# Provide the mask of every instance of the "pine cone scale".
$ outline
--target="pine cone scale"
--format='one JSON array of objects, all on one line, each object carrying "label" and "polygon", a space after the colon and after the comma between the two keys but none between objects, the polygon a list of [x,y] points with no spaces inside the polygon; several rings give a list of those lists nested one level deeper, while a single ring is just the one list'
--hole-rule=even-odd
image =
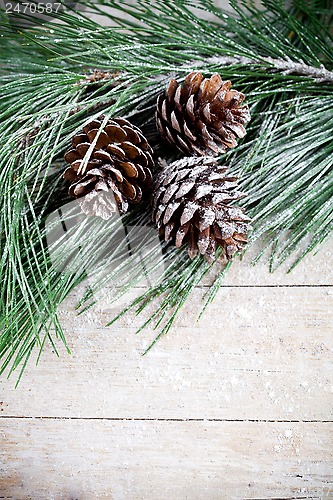
[{"label": "pine cone scale", "polygon": [[108,136],[112,141],[117,143],[121,143],[127,139],[128,135],[125,130],[124,130],[117,124],[113,123],[113,124],[106,125],[105,130],[105,131]]},{"label": "pine cone scale", "polygon": [[[121,161],[119,161],[119,165],[126,176],[134,179],[138,177],[139,175],[138,169],[136,165],[128,161],[127,162]],[[141,179],[144,180],[144,179],[145,178]]]},{"label": "pine cone scale", "polygon": [[112,162],[112,158],[110,154],[107,151],[100,149],[93,153],[92,158],[97,160],[101,160],[102,162],[111,164]]},{"label": "pine cone scale", "polygon": [[[108,172],[112,172],[119,183],[122,183],[124,179],[124,177],[121,172],[121,171],[111,165],[104,165],[103,168],[106,177]],[[88,172],[91,173],[91,172],[92,171]]]},{"label": "pine cone scale", "polygon": [[82,143],[77,146],[76,147],[76,151],[80,154],[82,158],[86,155],[87,151],[89,150],[90,144],[89,142],[86,142]]},{"label": "pine cone scale", "polygon": [[77,160],[83,159],[82,158],[78,151],[74,150],[76,149],[72,149],[68,151],[67,151],[65,155],[65,161],[69,163],[73,163]]},{"label": "pine cone scale", "polygon": [[74,149],[79,145],[84,142],[87,142],[88,140],[88,136],[84,133],[77,133],[72,139],[72,146]]},{"label": "pine cone scale", "polygon": [[125,160],[126,158],[126,156],[123,150],[119,145],[113,144],[108,144],[106,148],[106,151],[112,155],[112,157],[116,157],[119,160]]},{"label": "pine cone scale", "polygon": [[102,130],[100,133],[99,129],[93,129],[87,132],[87,134],[88,138],[91,144],[95,140],[96,136],[98,136],[96,140],[95,146],[97,149],[101,149],[109,144],[110,140],[108,135]]}]

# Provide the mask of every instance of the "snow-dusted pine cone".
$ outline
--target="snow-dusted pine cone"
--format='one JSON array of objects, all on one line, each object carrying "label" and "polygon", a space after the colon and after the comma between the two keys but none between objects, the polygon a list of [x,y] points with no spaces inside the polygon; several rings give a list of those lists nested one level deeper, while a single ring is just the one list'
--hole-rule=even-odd
[{"label": "snow-dusted pine cone", "polygon": [[218,155],[237,145],[237,138],[243,138],[246,132],[244,127],[250,119],[250,113],[247,105],[242,105],[245,95],[231,88],[232,85],[230,81],[223,82],[220,75],[215,74],[206,80],[200,72],[193,72],[186,77],[183,85],[179,85],[176,80],[172,79],[169,84],[165,93],[158,97],[156,115],[157,127],[162,136],[184,153],[188,155]]},{"label": "snow-dusted pine cone", "polygon": [[[153,152],[141,130],[123,118],[115,118],[107,122],[104,128],[100,131],[104,116],[91,122],[72,138],[72,148],[65,155],[65,159],[70,165],[64,173],[64,178],[72,183],[69,188],[69,194],[77,199],[83,212],[88,215],[95,215],[107,220],[118,208],[121,214],[126,212],[130,204],[138,204],[142,198],[142,192],[152,189],[152,170],[154,163],[152,156]],[[92,145],[98,133],[97,142]]]},{"label": "snow-dusted pine cone", "polygon": [[230,204],[245,195],[237,189],[237,178],[226,174],[227,168],[223,166],[218,166],[212,157],[186,157],[168,165],[163,164],[156,180],[153,196],[153,219],[157,224],[160,234],[164,235],[165,241],[173,241],[177,248],[188,243],[188,254],[192,260],[199,253],[205,256],[207,262],[212,262],[215,257],[216,247],[221,246],[227,259],[231,259],[234,253],[242,249],[247,242],[246,234],[251,227],[249,217],[245,214],[243,209]]}]

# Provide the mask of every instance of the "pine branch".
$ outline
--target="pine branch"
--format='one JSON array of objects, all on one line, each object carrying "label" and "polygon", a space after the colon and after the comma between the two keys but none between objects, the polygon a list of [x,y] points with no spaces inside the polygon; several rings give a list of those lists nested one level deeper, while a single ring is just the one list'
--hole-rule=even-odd
[{"label": "pine branch", "polygon": [[220,66],[233,66],[233,67],[241,65],[247,68],[258,67],[268,70],[274,69],[280,72],[284,75],[298,75],[308,77],[319,83],[323,82],[333,84],[333,72],[326,69],[323,65],[319,68],[302,63],[296,62],[287,57],[286,59],[276,59],[268,57],[253,59],[241,56],[229,57],[231,56],[215,56],[207,59],[205,63]]},{"label": "pine branch", "polygon": [[[3,362],[2,370],[24,368],[34,348],[42,350],[48,341],[56,351],[58,338],[66,347],[66,340],[57,316],[57,308],[68,294],[87,276],[80,262],[87,262],[87,271],[96,270],[96,277],[80,304],[82,308],[88,307],[94,294],[109,283],[120,284],[115,299],[139,282],[143,275],[163,266],[164,270],[159,279],[132,305],[140,311],[163,294],[162,302],[148,321],[154,320],[158,337],[169,330],[176,315],[193,289],[210,268],[201,257],[189,262],[185,251],[162,245],[153,246],[143,271],[133,254],[124,260],[127,242],[121,239],[121,224],[149,226],[150,214],[145,205],[121,221],[112,221],[106,229],[96,221],[79,224],[75,229],[70,253],[64,237],[57,242],[72,266],[63,271],[50,257],[45,222],[49,214],[69,202],[61,175],[65,165],[62,157],[74,133],[103,111],[109,115],[128,117],[144,129],[157,154],[174,160],[174,153],[162,145],[154,123],[156,99],[172,76],[182,80],[192,69],[206,73],[221,72],[224,80],[230,78],[234,86],[246,94],[253,117],[247,135],[235,150],[221,158],[241,180],[241,188],[249,194],[243,203],[253,218],[255,226],[252,239],[266,239],[266,245],[276,247],[271,259],[271,268],[277,266],[307,243],[296,262],[332,234],[333,153],[331,137],[332,123],[332,82],[333,52],[330,10],[311,2],[297,0],[287,9],[282,2],[263,0],[263,10],[259,11],[252,3],[231,1],[235,14],[218,9],[211,0],[198,0],[195,5],[199,12],[192,10],[192,1],[183,0],[149,1],[101,0],[97,3],[84,0],[86,8],[112,22],[112,26],[99,26],[84,13],[61,12],[53,21],[22,32],[15,31],[4,19],[0,48],[1,93],[0,104],[0,180],[1,318],[0,355]],[[222,283],[219,275],[206,298],[211,302]],[[120,242],[117,249],[107,248],[108,234]],[[213,20],[206,21],[200,17],[200,9],[209,12]],[[104,10],[105,6],[114,8],[111,15]],[[73,214],[68,210],[69,221],[73,223]],[[110,270],[110,261],[116,265]]]}]

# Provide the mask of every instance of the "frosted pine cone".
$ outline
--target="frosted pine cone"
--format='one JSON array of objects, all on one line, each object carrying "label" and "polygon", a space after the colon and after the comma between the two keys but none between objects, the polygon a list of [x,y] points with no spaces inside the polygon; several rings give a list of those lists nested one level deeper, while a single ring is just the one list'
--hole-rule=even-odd
[{"label": "frosted pine cone", "polygon": [[211,262],[215,259],[216,247],[222,247],[227,259],[231,259],[235,252],[241,250],[247,242],[246,234],[250,228],[249,219],[245,214],[243,209],[230,204],[245,195],[237,189],[237,178],[226,175],[227,168],[216,164],[213,158],[205,157],[187,157],[167,165],[162,165],[162,169],[157,177],[153,197],[153,219],[157,224],[160,234],[164,236],[166,241],[173,241],[177,248],[188,243],[188,254],[192,260],[199,253],[205,256],[206,260]]},{"label": "frosted pine cone", "polygon": [[152,170],[154,163],[152,156],[152,150],[139,128],[122,118],[116,118],[109,120],[99,135],[96,143],[91,152],[89,149],[101,127],[104,115],[84,126],[83,131],[75,135],[72,140],[72,148],[65,155],[65,159],[70,165],[64,173],[64,178],[72,183],[69,188],[69,194],[77,199],[83,212],[88,215],[95,215],[107,219],[119,209],[120,213],[126,212],[130,204],[136,204],[141,201],[143,190],[149,190],[152,186]]}]

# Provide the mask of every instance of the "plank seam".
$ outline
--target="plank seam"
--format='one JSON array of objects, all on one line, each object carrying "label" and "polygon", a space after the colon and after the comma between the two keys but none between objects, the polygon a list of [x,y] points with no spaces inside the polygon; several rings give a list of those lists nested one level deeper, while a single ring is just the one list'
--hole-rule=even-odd
[{"label": "plank seam", "polygon": [[[332,284],[265,284],[259,285],[261,284],[253,285],[234,285],[224,284],[226,285],[221,284],[221,288],[277,288],[332,288],[333,286]],[[199,285],[195,288],[209,288],[212,286],[210,285]]]},{"label": "plank seam", "polygon": [[333,420],[303,419],[294,419],[290,420],[278,419],[234,419],[202,418],[159,418],[137,417],[87,417],[65,416],[40,416],[0,415],[0,419],[27,419],[31,420],[35,419],[46,420],[95,420],[104,421],[133,421],[178,422],[227,422],[274,423],[324,423],[322,424],[333,423]]},{"label": "plank seam", "polygon": [[[333,284],[256,284],[252,285],[248,284],[241,284],[237,285],[231,284],[221,284],[220,287],[223,288],[332,288]],[[196,285],[194,289],[209,288],[213,285],[205,284],[200,285]],[[133,290],[148,289],[144,286],[133,286],[132,288]],[[106,286],[105,289],[115,289],[119,289],[119,287],[112,287]]]}]

